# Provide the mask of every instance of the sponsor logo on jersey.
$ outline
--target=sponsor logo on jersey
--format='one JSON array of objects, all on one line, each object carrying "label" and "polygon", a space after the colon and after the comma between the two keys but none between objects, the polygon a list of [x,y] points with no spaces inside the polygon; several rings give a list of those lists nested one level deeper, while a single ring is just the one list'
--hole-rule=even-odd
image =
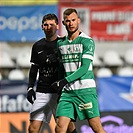
[{"label": "sponsor logo on jersey", "polygon": [[39,50],[38,54],[41,54],[43,51],[44,50],[40,51]]},{"label": "sponsor logo on jersey", "polygon": [[74,59],[79,59],[79,55],[77,54],[73,54],[69,55],[63,55],[62,58],[63,60]]},{"label": "sponsor logo on jersey", "polygon": [[67,54],[78,53],[82,53],[83,49],[83,45],[81,44],[70,44],[72,45],[67,44],[69,45],[60,46],[59,49],[60,50],[62,54]]}]

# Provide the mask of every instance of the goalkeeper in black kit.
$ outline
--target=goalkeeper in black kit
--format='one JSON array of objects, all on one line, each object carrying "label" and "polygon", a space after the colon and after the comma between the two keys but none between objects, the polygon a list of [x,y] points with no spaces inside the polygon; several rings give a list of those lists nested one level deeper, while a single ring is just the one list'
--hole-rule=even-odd
[{"label": "goalkeeper in black kit", "polygon": [[[30,124],[28,129],[29,133],[39,133],[41,130],[43,123],[50,123],[50,122],[52,115],[55,116],[55,112],[57,104],[57,100],[59,96],[57,92],[57,91],[54,90],[49,88],[53,82],[57,81],[58,79],[58,59],[57,54],[58,56],[57,49],[57,42],[60,38],[57,35],[57,31],[59,27],[58,23],[58,19],[56,15],[54,14],[48,14],[43,17],[42,22],[42,30],[43,30],[46,37],[39,40],[40,41],[35,42],[32,48],[31,57],[31,66],[29,74],[29,80],[27,92],[27,100],[32,104],[30,112]],[[77,133],[73,122],[70,122],[67,133]],[[55,133],[55,123],[52,123],[51,128],[51,133]],[[34,91],[34,87],[36,83],[36,89]],[[37,81],[37,85],[36,82],[36,80]]]}]

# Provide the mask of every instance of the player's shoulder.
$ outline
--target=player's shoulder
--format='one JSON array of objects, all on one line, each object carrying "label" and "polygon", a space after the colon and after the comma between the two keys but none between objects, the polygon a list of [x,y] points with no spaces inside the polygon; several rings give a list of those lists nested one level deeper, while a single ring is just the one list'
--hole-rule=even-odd
[{"label": "player's shoulder", "polygon": [[41,39],[37,41],[32,45],[35,46],[42,45],[46,42],[45,39],[46,38],[41,38]]},{"label": "player's shoulder", "polygon": [[79,35],[79,37],[85,38],[92,39],[92,38],[83,32],[82,31]]},{"label": "player's shoulder", "polygon": [[66,38],[66,36],[58,36],[58,42],[64,41]]},{"label": "player's shoulder", "polygon": [[79,36],[80,38],[81,36],[82,40],[84,40],[88,41],[92,43],[94,43],[94,39],[93,41],[92,37],[89,36],[83,32],[81,32]]}]

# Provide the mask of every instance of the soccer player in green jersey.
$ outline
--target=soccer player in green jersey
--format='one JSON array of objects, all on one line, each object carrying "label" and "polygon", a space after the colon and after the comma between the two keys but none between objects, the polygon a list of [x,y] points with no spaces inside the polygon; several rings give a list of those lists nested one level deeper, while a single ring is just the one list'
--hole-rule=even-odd
[{"label": "soccer player in green jersey", "polygon": [[93,69],[93,58],[94,54],[95,46],[93,39],[85,34],[79,30],[80,19],[76,10],[71,8],[64,10],[63,16],[64,20],[63,21],[64,26],[65,26],[68,33],[68,36],[65,37],[58,41],[58,46],[60,53],[60,58],[61,62],[63,65],[65,72],[64,78],[62,80],[54,82],[50,87],[58,91],[58,92],[62,90],[61,95],[56,112],[57,122],[56,129],[56,133],[66,133],[68,125],[71,120],[76,121],[76,120],[78,116],[79,120],[83,120],[87,119],[88,123],[92,129],[95,133],[105,133],[105,131],[102,126],[100,119],[100,117],[98,105],[98,101],[96,91],[96,84],[94,78]]}]

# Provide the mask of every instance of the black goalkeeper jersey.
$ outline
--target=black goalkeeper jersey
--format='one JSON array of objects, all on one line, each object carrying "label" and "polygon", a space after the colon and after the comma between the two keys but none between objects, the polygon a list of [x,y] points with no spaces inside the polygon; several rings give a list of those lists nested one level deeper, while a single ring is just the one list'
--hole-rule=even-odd
[{"label": "black goalkeeper jersey", "polygon": [[[59,38],[57,38],[57,39],[53,41],[48,41],[44,39],[46,38],[44,38],[40,40],[35,43],[32,48],[31,58],[30,62],[38,68],[39,73],[39,77],[37,83],[36,91],[38,92],[49,93],[55,93],[54,90],[50,90],[49,88],[51,84],[57,80],[58,80],[58,60],[55,62],[50,62],[47,57],[47,56],[51,54],[55,54],[56,57],[58,55],[57,50],[57,42]],[[35,83],[29,83],[31,87],[33,87]]]}]

